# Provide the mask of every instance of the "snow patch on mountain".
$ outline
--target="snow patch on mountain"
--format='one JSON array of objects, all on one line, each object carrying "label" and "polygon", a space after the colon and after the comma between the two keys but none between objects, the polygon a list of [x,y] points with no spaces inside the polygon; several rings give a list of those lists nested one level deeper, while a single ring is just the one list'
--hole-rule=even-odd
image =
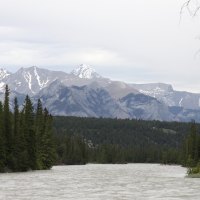
[{"label": "snow patch on mountain", "polygon": [[174,91],[171,85],[162,83],[140,84],[130,84],[119,81],[113,81],[103,77],[96,73],[92,67],[83,64],[69,74],[64,72],[55,71],[51,71],[47,69],[43,69],[36,67],[22,68],[15,73],[9,73],[5,70],[0,69],[0,100],[3,100],[5,84],[8,84],[11,92],[11,103],[15,96],[19,97],[19,106],[23,105],[24,99],[26,94],[30,95],[34,100],[35,98],[34,105],[40,97],[43,103],[53,115],[58,115],[92,117],[126,118],[130,118],[173,121],[190,121],[194,119],[200,123],[200,94],[195,94],[182,91]]},{"label": "snow patch on mountain", "polygon": [[102,77],[98,74],[96,72],[91,66],[84,64],[82,64],[79,66],[70,73],[82,79],[88,79],[98,78]]},{"label": "snow patch on mountain", "polygon": [[5,88],[5,83],[4,82],[0,82],[0,92],[4,92]]},{"label": "snow patch on mountain", "polygon": [[42,82],[41,79],[37,71],[37,67],[34,67],[34,73],[36,78],[38,82],[38,84],[40,87],[40,89],[42,89],[47,86],[47,84],[49,81],[48,76],[46,81],[43,80]]},{"label": "snow patch on mountain", "polygon": [[166,90],[159,87],[156,87],[156,88],[148,90],[146,90],[140,89],[139,92],[146,95],[151,96],[155,98],[159,95],[162,95],[166,93]]},{"label": "snow patch on mountain", "polygon": [[179,102],[179,106],[182,107],[182,103],[183,99],[182,97],[181,100]]},{"label": "snow patch on mountain", "polygon": [[12,73],[10,73],[6,70],[1,68],[0,71],[0,78],[1,80],[5,78],[11,74]]},{"label": "snow patch on mountain", "polygon": [[24,76],[25,79],[28,84],[29,89],[34,93],[32,90],[32,74],[31,76],[30,72],[28,72],[26,73],[25,71]]}]

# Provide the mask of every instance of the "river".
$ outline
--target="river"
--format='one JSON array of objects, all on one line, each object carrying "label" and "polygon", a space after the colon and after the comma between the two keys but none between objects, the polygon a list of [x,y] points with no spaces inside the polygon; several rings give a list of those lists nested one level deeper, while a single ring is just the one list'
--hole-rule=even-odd
[{"label": "river", "polygon": [[144,200],[148,199],[153,200],[157,199],[168,200],[182,200],[187,199],[196,200],[200,200],[200,179],[186,178],[186,169],[179,166],[169,166],[154,164],[137,164],[115,165],[109,165],[89,164],[84,166],[57,166],[52,168],[52,170],[44,171],[36,171],[24,173],[16,173],[0,174],[0,200],[79,200]]}]

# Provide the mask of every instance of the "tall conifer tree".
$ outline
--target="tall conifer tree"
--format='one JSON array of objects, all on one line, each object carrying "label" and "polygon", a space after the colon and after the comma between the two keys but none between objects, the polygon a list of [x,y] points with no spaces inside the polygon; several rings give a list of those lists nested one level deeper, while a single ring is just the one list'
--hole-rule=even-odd
[{"label": "tall conifer tree", "polygon": [[11,169],[13,168],[13,154],[12,156],[13,149],[12,142],[13,144],[12,131],[12,126],[11,115],[9,105],[9,96],[10,92],[8,86],[9,85],[6,85],[5,90],[5,96],[3,108],[4,124],[4,129],[5,141],[6,159],[6,164],[10,170]]},{"label": "tall conifer tree", "polygon": [[50,115],[49,114],[47,109],[45,107],[44,112],[44,118],[43,129],[43,133],[41,139],[41,149],[42,157],[43,169],[50,169],[52,166],[55,160],[55,148],[53,140],[52,129],[52,116]]},{"label": "tall conifer tree", "polygon": [[20,146],[21,141],[20,134],[20,119],[19,110],[18,101],[16,97],[15,96],[14,103],[14,115],[13,120],[14,124],[13,131],[13,139],[14,137],[13,141],[14,145],[13,143],[13,148],[14,164],[14,170],[17,171],[18,171],[18,170],[20,163],[19,163],[21,151]]},{"label": "tall conifer tree", "polygon": [[25,120],[24,109],[22,109],[22,111],[20,113],[20,118],[19,123],[20,125],[19,140],[20,141],[18,145],[20,150],[20,152],[18,160],[18,171],[26,171],[30,168],[29,163],[28,149],[27,138],[25,134],[25,128],[26,130],[25,124]]},{"label": "tall conifer tree", "polygon": [[30,169],[34,169],[33,170],[37,169],[36,149],[36,136],[34,126],[34,109],[31,101],[28,95],[27,95],[25,100],[24,113],[24,132],[26,140],[27,145],[28,159]]},{"label": "tall conifer tree", "polygon": [[34,113],[34,108],[32,103],[28,95],[26,97],[23,108],[20,113],[17,98],[14,99],[14,113],[11,112],[9,106],[9,90],[7,84],[5,90],[5,95],[4,104],[0,103],[0,172],[11,171],[22,171],[44,169],[50,169],[54,163],[55,155],[55,149],[52,136],[52,118],[49,114],[47,110],[43,110],[41,101],[39,99],[38,102],[37,109]]},{"label": "tall conifer tree", "polygon": [[36,142],[36,146],[37,152],[36,151],[37,159],[37,166],[39,169],[43,169],[42,152],[43,151],[42,140],[44,132],[43,128],[44,126],[44,118],[42,104],[40,99],[38,99],[37,107],[36,111],[35,124]]}]

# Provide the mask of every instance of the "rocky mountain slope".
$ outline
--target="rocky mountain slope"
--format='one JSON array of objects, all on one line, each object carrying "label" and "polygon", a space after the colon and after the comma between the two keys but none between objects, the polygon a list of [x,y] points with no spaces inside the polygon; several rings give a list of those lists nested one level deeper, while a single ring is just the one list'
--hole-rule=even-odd
[{"label": "rocky mountain slope", "polygon": [[100,75],[92,68],[86,65],[80,65],[70,73],[56,71],[52,71],[36,67],[24,68],[19,69],[16,73],[11,73],[3,69],[0,70],[0,99],[3,100],[3,94],[5,85],[8,84],[11,91],[11,101],[16,95],[19,99],[19,103],[22,104],[24,97],[28,94],[36,102],[37,97],[41,99],[45,107],[47,107],[53,115],[75,116],[90,117],[125,118],[132,118],[152,120],[173,121],[189,121],[193,119],[200,122],[200,94],[196,94],[187,92],[175,91],[171,85],[162,83],[140,84],[130,84],[119,81],[113,81]]}]

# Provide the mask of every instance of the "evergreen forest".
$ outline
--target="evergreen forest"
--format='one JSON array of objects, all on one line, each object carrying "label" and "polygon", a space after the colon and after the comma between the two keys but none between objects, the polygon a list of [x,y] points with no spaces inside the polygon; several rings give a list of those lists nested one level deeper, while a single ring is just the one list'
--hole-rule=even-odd
[{"label": "evergreen forest", "polygon": [[[58,158],[57,164],[70,164],[99,163],[151,163],[174,164],[178,164],[190,167],[189,161],[195,165],[200,159],[200,138],[198,144],[196,144],[196,138],[199,138],[197,129],[200,128],[199,124],[190,123],[172,122],[148,121],[123,119],[106,119],[70,117],[54,117],[53,126],[56,144],[56,150]],[[197,156],[197,149],[196,152],[196,160],[193,160],[194,155],[188,152],[193,152],[194,145],[199,148]],[[195,128],[195,136],[191,135],[191,130],[193,133]],[[187,150],[188,147],[191,150]]]},{"label": "evergreen forest", "polygon": [[189,173],[200,173],[200,135],[198,130],[200,130],[200,124],[192,123],[173,122],[147,121],[134,119],[121,119],[91,118],[51,116],[46,108],[43,108],[42,101],[38,100],[35,106],[27,94],[23,106],[19,108],[17,97],[14,100],[14,106],[11,111],[9,98],[10,92],[6,85],[4,101],[0,103],[0,172],[13,172],[50,169],[54,165],[78,165],[90,163],[108,163],[112,164],[139,163],[149,163],[178,164],[189,168]]},{"label": "evergreen forest", "polygon": [[0,172],[15,172],[33,170],[50,169],[55,162],[56,155],[53,137],[52,130],[52,116],[48,113],[47,109],[43,109],[41,101],[38,100],[36,111],[34,108],[29,96],[26,96],[23,107],[20,111],[17,98],[14,99],[14,109],[12,113],[10,109],[9,94],[9,89],[6,85],[5,92],[5,96],[4,103],[0,102]]},{"label": "evergreen forest", "polygon": [[188,167],[188,174],[200,174],[200,139],[199,128],[195,122],[194,121],[191,123],[191,127],[190,132],[187,136],[183,143],[183,149],[182,153],[183,157],[183,161],[182,165],[186,167]]}]

